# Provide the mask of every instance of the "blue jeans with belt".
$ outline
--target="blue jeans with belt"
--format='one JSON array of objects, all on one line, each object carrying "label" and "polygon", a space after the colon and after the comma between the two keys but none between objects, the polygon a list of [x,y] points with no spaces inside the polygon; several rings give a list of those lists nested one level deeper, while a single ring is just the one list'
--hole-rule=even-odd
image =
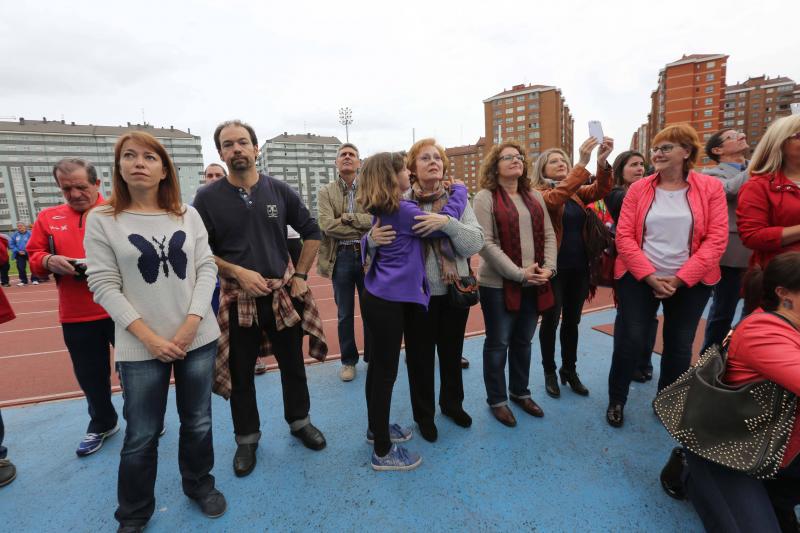
[{"label": "blue jeans with belt", "polygon": [[180,421],[179,454],[178,459],[184,493],[191,498],[201,498],[215,487],[215,479],[210,473],[214,463],[211,411],[211,393],[218,342],[214,341],[187,353],[185,359],[166,364],[156,359],[129,362],[123,361],[118,363],[124,394],[123,414],[127,424],[120,461],[118,481],[118,506],[115,516],[121,525],[145,525],[155,510],[154,491],[158,461],[157,450],[165,413],[171,372],[174,372],[176,400]]},{"label": "blue jeans with belt", "polygon": [[530,398],[529,379],[531,356],[531,342],[535,332],[538,317],[536,292],[534,287],[522,288],[520,309],[514,313],[506,310],[503,289],[486,287],[481,286],[479,291],[481,307],[485,321],[486,335],[483,348],[483,370],[488,404],[492,407],[507,405],[505,370],[507,359],[509,368],[509,393],[516,398]]},{"label": "blue jeans with belt", "polygon": [[[364,285],[364,273],[362,268],[360,247],[356,245],[343,245],[338,248],[332,276],[332,282],[335,302],[337,306],[338,328],[338,335],[341,352],[341,362],[345,365],[354,365],[358,363],[359,355],[355,339],[354,320],[355,292],[358,292],[360,303],[363,303]],[[364,325],[365,348],[364,357],[365,361],[369,360],[369,350],[370,341],[368,331]]]}]

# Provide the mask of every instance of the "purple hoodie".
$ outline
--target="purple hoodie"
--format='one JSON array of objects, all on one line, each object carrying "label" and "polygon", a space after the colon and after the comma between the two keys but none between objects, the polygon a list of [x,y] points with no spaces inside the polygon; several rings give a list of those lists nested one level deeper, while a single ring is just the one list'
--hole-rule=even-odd
[{"label": "purple hoodie", "polygon": [[[424,248],[421,238],[411,230],[412,226],[416,224],[415,216],[431,214],[420,209],[416,201],[401,199],[398,211],[390,214],[379,214],[381,225],[389,224],[396,233],[396,237],[390,244],[378,247],[369,269],[365,276],[365,286],[371,294],[383,299],[396,302],[417,303],[427,308],[430,296],[425,270]],[[465,186],[456,184],[451,187],[448,201],[439,214],[450,216],[459,220],[467,204],[467,191]],[[366,260],[367,246],[366,235],[362,238],[362,261]],[[429,238],[448,237],[445,233],[438,231],[431,234]]]}]

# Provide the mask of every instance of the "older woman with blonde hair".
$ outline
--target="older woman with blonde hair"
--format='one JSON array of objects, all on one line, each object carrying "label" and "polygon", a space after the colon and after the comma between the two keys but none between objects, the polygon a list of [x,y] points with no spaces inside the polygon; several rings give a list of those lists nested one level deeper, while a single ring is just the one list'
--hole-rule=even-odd
[{"label": "older woman with blonde hair", "polygon": [[[752,177],[741,187],[736,211],[740,236],[744,245],[753,250],[748,273],[745,277],[745,287],[753,286],[750,282],[753,270],[763,270],[773,257],[787,251],[800,251],[800,115],[793,115],[775,121],[762,138],[755,150],[748,169]],[[748,311],[752,310],[759,299],[758,283],[754,285],[755,291],[746,290],[746,307]]]},{"label": "older woman with blonde hair", "polygon": [[[475,213],[485,233],[485,246],[481,252],[480,281],[480,298],[486,330],[483,352],[483,364],[487,401],[495,418],[508,427],[516,426],[516,420],[508,405],[508,397],[531,416],[541,417],[544,413],[532,398],[529,383],[531,341],[535,332],[538,316],[553,304],[550,280],[555,274],[556,238],[542,194],[531,187],[524,148],[516,142],[506,141],[493,147],[485,157],[480,172],[481,191],[474,198]],[[509,368],[508,396],[506,389],[505,369],[507,359]]]},{"label": "older woman with blonde hair", "polygon": [[726,197],[718,179],[693,171],[700,148],[697,132],[689,125],[679,124],[666,127],[652,139],[651,160],[656,173],[633,183],[626,194],[618,220],[615,242],[618,254],[615,265],[616,292],[618,304],[614,333],[614,346],[609,379],[609,403],[606,414],[607,422],[614,427],[622,427],[624,419],[623,411],[632,377],[644,351],[652,347],[651,332],[653,316],[662,304],[664,313],[663,348],[658,389],[662,389],[674,381],[689,367],[696,329],[713,287],[722,277],[719,263],[728,241],[728,219]]},{"label": "older woman with blonde hair", "polygon": [[[563,150],[556,148],[547,150],[539,156],[533,168],[532,186],[540,191],[547,207],[556,237],[558,249],[557,268],[558,274],[552,281],[555,305],[542,315],[542,322],[539,334],[546,391],[551,397],[557,398],[561,395],[556,374],[555,349],[556,331],[561,321],[560,338],[562,363],[559,373],[563,385],[568,383],[573,392],[584,396],[590,393],[581,382],[576,371],[578,331],[583,305],[590,292],[589,262],[598,258],[589,257],[586,246],[592,244],[584,239],[584,227],[588,216],[596,216],[592,211],[585,209],[587,205],[603,198],[612,188],[611,168],[606,159],[613,150],[613,140],[606,137],[601,144],[592,136],[579,147],[579,162],[572,168],[570,164],[570,158]],[[594,180],[586,168],[592,152],[597,146],[597,172]]]},{"label": "older woman with blonde hair", "polygon": [[461,366],[461,354],[469,309],[455,304],[449,293],[460,279],[471,274],[468,259],[482,249],[484,241],[483,232],[470,205],[466,205],[459,218],[444,215],[440,212],[447,203],[451,193],[449,183],[445,176],[448,164],[444,148],[430,137],[416,142],[408,151],[407,163],[412,179],[411,187],[405,196],[416,203],[429,214],[419,217],[414,229],[423,236],[438,230],[442,236],[424,241],[425,270],[430,290],[430,302],[425,312],[415,313],[406,325],[405,335],[412,409],[422,437],[431,442],[437,440],[438,432],[434,422],[435,408],[435,356],[438,352],[440,382],[439,405],[443,414],[462,427],[469,427],[473,421],[463,408],[464,393]]}]

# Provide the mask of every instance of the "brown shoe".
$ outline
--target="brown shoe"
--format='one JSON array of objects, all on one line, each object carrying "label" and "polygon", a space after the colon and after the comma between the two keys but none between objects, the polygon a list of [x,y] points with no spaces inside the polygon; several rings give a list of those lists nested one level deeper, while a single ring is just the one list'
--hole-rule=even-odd
[{"label": "brown shoe", "polygon": [[492,407],[490,408],[495,418],[503,424],[509,427],[515,427],[517,423],[513,413],[507,405]]},{"label": "brown shoe", "polygon": [[511,400],[518,405],[527,413],[532,416],[537,417],[543,417],[544,413],[540,406],[530,398],[518,399],[520,398],[511,397]]}]

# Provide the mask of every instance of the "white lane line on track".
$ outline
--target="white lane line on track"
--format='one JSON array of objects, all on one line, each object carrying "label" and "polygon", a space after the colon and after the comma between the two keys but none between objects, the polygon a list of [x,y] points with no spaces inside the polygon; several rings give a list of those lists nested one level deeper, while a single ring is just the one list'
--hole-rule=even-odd
[{"label": "white lane line on track", "polygon": [[38,302],[57,302],[58,298],[41,299],[35,300],[11,300],[11,298],[9,298],[10,303],[15,304],[40,303]]},{"label": "white lane line on track", "polygon": [[57,310],[48,310],[44,311],[26,312],[15,312],[16,316],[29,315],[39,314],[52,313],[56,313],[59,311]]},{"label": "white lane line on track", "polygon": [[9,359],[19,358],[24,357],[42,355],[46,355],[58,353],[65,353],[68,351],[65,349],[58,350],[39,352],[35,352],[23,354],[8,355],[4,356],[0,356],[0,360]]},{"label": "white lane line on track", "polygon": [[62,325],[55,325],[57,326],[42,327],[36,328],[20,329],[14,330],[0,331],[0,334],[14,333],[30,331],[33,331],[49,329],[60,329]]}]

